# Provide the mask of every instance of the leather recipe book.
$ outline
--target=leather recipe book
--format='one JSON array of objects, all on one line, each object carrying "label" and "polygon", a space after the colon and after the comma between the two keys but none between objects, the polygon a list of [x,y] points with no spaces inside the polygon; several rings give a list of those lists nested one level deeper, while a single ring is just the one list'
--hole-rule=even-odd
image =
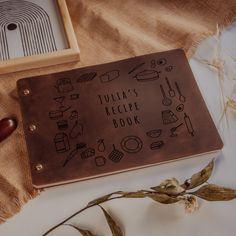
[{"label": "leather recipe book", "polygon": [[223,144],[198,88],[183,50],[177,49],[170,51],[145,55],[106,64],[92,66],[59,73],[23,79],[19,80],[17,84],[23,120],[24,129],[34,187],[44,187],[97,177],[158,164],[207,153],[215,152],[221,149]]}]

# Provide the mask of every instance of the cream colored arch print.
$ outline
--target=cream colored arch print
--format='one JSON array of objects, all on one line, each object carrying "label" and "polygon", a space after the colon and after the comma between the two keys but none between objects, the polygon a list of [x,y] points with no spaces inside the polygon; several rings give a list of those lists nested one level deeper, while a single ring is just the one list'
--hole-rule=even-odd
[{"label": "cream colored arch print", "polygon": [[[29,56],[52,52],[57,50],[56,44],[49,15],[47,13],[43,8],[34,3],[26,1],[10,0],[12,1],[6,1],[0,2],[0,60],[4,61],[11,59],[11,49],[10,44],[16,44],[20,47],[23,54],[22,56]],[[14,34],[11,33],[14,31]]]}]

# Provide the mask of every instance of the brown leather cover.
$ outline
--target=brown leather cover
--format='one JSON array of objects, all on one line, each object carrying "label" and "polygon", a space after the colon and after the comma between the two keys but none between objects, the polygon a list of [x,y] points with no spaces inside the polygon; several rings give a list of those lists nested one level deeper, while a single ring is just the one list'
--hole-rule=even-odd
[{"label": "brown leather cover", "polygon": [[34,185],[38,187],[47,186],[85,179],[146,166],[215,151],[221,149],[223,144],[209,113],[196,83],[187,60],[182,50],[178,49],[170,51],[141,56],[120,61],[78,69],[61,73],[23,79],[18,81],[18,88],[28,151]]}]

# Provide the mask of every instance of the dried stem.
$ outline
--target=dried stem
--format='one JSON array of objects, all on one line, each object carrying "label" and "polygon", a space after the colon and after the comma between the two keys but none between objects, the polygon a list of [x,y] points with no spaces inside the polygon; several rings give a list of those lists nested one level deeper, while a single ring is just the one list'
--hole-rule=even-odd
[{"label": "dried stem", "polygon": [[[45,233],[41,236],[46,236],[53,231],[63,225],[65,225],[66,222],[78,215],[84,211],[95,206],[96,206],[100,205],[97,203],[93,203],[95,204],[88,205],[80,210],[76,212],[61,222],[50,229]],[[124,198],[124,196],[119,196],[115,197],[108,199],[103,202],[105,202],[117,199]]]},{"label": "dried stem", "polygon": [[[159,185],[154,187],[151,187],[150,190],[139,190],[135,192],[127,192],[119,191],[111,193],[96,199],[92,201],[86,206],[47,231],[47,232],[42,235],[46,236],[53,231],[63,225],[72,227],[80,232],[84,232],[81,229],[71,224],[66,223],[71,219],[84,211],[95,206],[100,206],[102,203],[117,199],[126,198],[148,198],[160,203],[165,204],[172,204],[177,202],[184,201],[185,205],[185,210],[188,212],[192,212],[199,208],[198,206],[196,197],[201,198],[208,201],[227,201],[232,200],[236,198],[236,190],[228,188],[218,186],[207,182],[211,175],[213,170],[214,164],[214,160],[212,160],[205,168],[193,175],[182,184],[175,178],[171,178],[164,181]],[[121,236],[123,235],[121,229],[111,216],[102,208],[105,215],[110,228],[114,235]],[[88,231],[84,231],[85,235],[93,235]],[[196,191],[196,186],[198,188]]]}]

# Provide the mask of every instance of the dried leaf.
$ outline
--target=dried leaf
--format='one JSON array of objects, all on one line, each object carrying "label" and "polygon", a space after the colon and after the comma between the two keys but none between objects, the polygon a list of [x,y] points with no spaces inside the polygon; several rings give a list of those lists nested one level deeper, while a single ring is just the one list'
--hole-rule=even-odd
[{"label": "dried leaf", "polygon": [[111,193],[98,198],[88,203],[88,206],[101,204],[102,203],[108,200],[112,195],[117,194],[123,194],[123,192],[121,191],[117,191],[112,193]]},{"label": "dried leaf", "polygon": [[90,232],[90,231],[79,228],[71,224],[64,224],[71,227],[75,229],[79,232],[81,232],[79,233],[83,236],[96,236]]},{"label": "dried leaf", "polygon": [[172,197],[166,194],[158,193],[150,193],[152,194],[148,194],[148,197],[152,199],[157,202],[164,204],[170,204],[175,203],[181,200],[181,198],[176,197]]},{"label": "dried leaf", "polygon": [[122,236],[123,234],[120,228],[116,222],[114,220],[101,205],[100,207],[102,210],[105,216],[111,231],[113,236]]},{"label": "dried leaf", "polygon": [[204,199],[208,201],[227,201],[232,200],[236,198],[236,190],[234,189],[227,188],[218,186],[213,184],[209,184],[201,187],[201,188],[194,192],[192,194],[200,198]]},{"label": "dried leaf", "polygon": [[228,106],[232,111],[236,112],[236,100],[230,97],[227,97],[226,108],[227,110]]},{"label": "dried leaf", "polygon": [[177,179],[173,178],[169,179],[168,179],[162,182],[159,186],[151,187],[151,189],[152,189],[159,193],[162,193],[170,195],[177,195],[184,192],[185,190],[179,183]]},{"label": "dried leaf", "polygon": [[212,173],[214,166],[214,160],[212,160],[206,167],[199,172],[193,175],[192,176],[190,179],[186,180],[184,184],[182,185],[186,190],[195,188],[195,187],[199,186],[207,181],[210,177]]}]

